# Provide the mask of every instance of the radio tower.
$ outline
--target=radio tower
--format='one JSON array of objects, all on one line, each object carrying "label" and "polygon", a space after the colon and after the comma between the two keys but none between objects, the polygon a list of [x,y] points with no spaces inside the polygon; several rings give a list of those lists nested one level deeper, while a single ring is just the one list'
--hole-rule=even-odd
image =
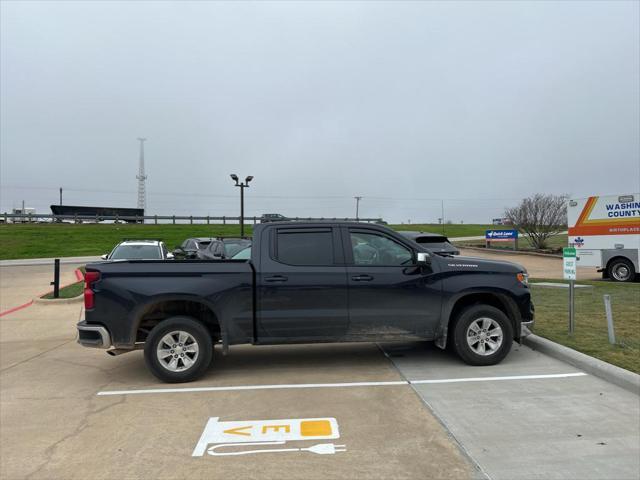
[{"label": "radio tower", "polygon": [[144,143],[146,140],[146,138],[138,138],[140,145],[139,169],[139,173],[136,177],[138,180],[138,194],[137,207],[141,209],[146,209],[146,193],[145,182],[147,178],[145,174],[144,157]]}]

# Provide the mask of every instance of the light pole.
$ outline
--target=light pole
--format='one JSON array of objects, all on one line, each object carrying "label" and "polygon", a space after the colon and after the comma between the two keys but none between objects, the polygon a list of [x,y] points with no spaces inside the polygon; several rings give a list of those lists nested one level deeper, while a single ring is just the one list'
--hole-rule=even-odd
[{"label": "light pole", "polygon": [[358,221],[359,217],[359,204],[360,200],[364,197],[360,196],[355,196],[354,198],[356,201],[356,221]]},{"label": "light pole", "polygon": [[239,177],[235,174],[230,174],[231,178],[235,181],[235,186],[240,187],[241,197],[240,195],[241,200],[240,205],[241,205],[240,212],[240,236],[244,238],[244,188],[249,188],[249,182],[253,180],[253,176],[247,176],[244,182],[239,182]]}]

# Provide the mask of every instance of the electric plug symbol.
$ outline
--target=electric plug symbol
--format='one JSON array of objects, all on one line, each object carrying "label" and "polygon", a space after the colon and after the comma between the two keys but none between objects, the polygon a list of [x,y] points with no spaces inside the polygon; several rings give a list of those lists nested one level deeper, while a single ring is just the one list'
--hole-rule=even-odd
[{"label": "electric plug symbol", "polygon": [[208,448],[207,453],[213,456],[226,456],[241,455],[257,453],[270,453],[293,452],[301,452],[305,451],[321,455],[327,455],[339,453],[347,451],[346,445],[338,445],[331,443],[326,443],[318,444],[305,448],[291,448],[269,449],[258,449],[248,450],[219,452],[218,449],[228,447],[251,446],[274,445],[282,445],[287,442],[281,441],[271,441],[269,442],[231,443],[214,445]]}]

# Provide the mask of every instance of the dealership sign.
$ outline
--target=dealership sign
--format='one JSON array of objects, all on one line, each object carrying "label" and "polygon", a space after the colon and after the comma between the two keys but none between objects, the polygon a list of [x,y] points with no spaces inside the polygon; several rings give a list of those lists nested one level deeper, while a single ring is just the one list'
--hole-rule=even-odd
[{"label": "dealership sign", "polygon": [[518,239],[518,231],[514,229],[509,230],[486,230],[485,237],[486,240],[491,242],[500,241],[514,241]]}]

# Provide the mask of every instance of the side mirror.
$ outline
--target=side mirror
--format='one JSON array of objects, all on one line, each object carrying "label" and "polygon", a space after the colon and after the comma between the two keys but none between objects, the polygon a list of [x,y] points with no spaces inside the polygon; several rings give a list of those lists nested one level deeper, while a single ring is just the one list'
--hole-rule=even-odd
[{"label": "side mirror", "polygon": [[416,261],[417,261],[417,265],[422,266],[430,265],[431,263],[431,258],[429,254],[425,252],[417,252]]},{"label": "side mirror", "polygon": [[107,260],[108,258],[108,254],[104,254],[99,257],[103,260]]},{"label": "side mirror", "polygon": [[174,254],[169,252],[166,255],[166,259],[171,260],[175,258]]}]

